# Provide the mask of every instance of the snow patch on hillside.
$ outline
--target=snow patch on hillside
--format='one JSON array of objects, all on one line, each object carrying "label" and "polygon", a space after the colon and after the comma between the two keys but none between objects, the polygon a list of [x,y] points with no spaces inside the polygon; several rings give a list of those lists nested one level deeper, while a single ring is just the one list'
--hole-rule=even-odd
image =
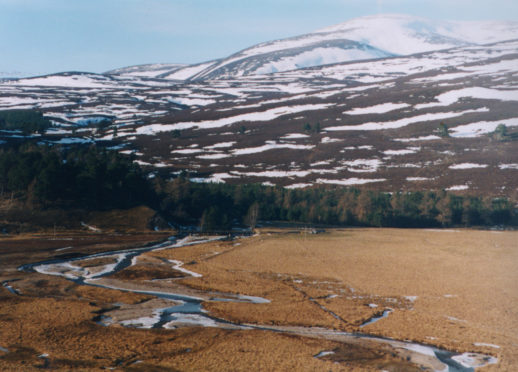
[{"label": "snow patch on hillside", "polygon": [[333,48],[316,48],[312,50],[304,52],[294,56],[284,57],[279,60],[268,63],[264,65],[255,71],[256,74],[268,74],[283,71],[295,70],[297,69],[330,64],[346,61],[386,57],[387,54],[370,50],[350,49],[343,49],[335,47]]},{"label": "snow patch on hillside", "polygon": [[166,125],[162,124],[154,124],[140,127],[136,129],[137,134],[153,135],[159,132],[189,129],[193,128],[202,129],[209,129],[218,128],[240,122],[252,122],[269,121],[284,115],[292,114],[300,112],[324,109],[332,105],[330,104],[309,104],[307,105],[299,105],[279,107],[260,112],[248,113],[220,119],[197,122],[181,122],[179,123]]},{"label": "snow patch on hillside", "polygon": [[498,125],[503,124],[510,127],[514,126],[518,126],[518,118],[514,118],[510,119],[494,121],[482,121],[474,123],[464,125],[460,125],[456,127],[450,128],[450,135],[453,137],[475,137],[493,132],[497,127]]},{"label": "snow patch on hillside", "polygon": [[466,163],[460,163],[462,164],[457,164],[449,166],[449,169],[460,170],[467,169],[486,168],[489,166],[486,164]]},{"label": "snow patch on hillside", "polygon": [[358,107],[348,111],[343,112],[343,114],[352,115],[375,114],[381,114],[400,109],[405,108],[411,105],[404,103],[385,103],[369,107]]},{"label": "snow patch on hillside", "polygon": [[251,148],[245,148],[232,150],[233,155],[245,155],[254,154],[266,151],[277,149],[284,149],[307,150],[314,149],[315,145],[299,145],[293,144],[277,143],[274,141],[267,141],[265,145],[260,146]]},{"label": "snow patch on hillside", "polygon": [[432,113],[410,117],[388,122],[372,122],[356,125],[350,125],[331,127],[324,128],[327,131],[341,131],[360,130],[365,131],[376,130],[397,129],[411,124],[423,122],[436,121],[461,116],[465,114],[485,111],[488,109],[477,109],[475,110],[468,110],[460,112],[454,112]]},{"label": "snow patch on hillside", "polygon": [[492,99],[506,101],[518,101],[518,90],[501,90],[478,87],[471,87],[458,90],[453,90],[442,94],[434,98],[439,102],[433,103],[419,104],[414,107],[418,109],[442,106],[448,106],[458,101],[462,98],[483,99]]},{"label": "snow patch on hillside", "polygon": [[370,183],[383,182],[387,180],[385,179],[366,179],[352,178],[339,180],[325,179],[320,178],[316,180],[316,183],[344,185],[344,186],[355,185],[360,185]]},{"label": "snow patch on hillside", "polygon": [[165,76],[167,79],[182,80],[186,80],[194,76],[205,69],[211,66],[215,62],[207,62],[207,63],[196,65],[186,67],[175,71]]}]

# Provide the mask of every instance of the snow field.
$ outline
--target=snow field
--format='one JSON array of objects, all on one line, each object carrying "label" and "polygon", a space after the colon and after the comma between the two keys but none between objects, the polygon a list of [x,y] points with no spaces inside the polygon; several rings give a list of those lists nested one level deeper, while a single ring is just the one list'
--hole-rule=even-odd
[{"label": "snow field", "polygon": [[232,150],[232,154],[236,156],[254,154],[276,149],[283,149],[306,150],[310,150],[314,148],[314,145],[300,145],[284,143],[277,143],[274,141],[267,141],[265,145],[260,146],[252,148],[245,148]]},{"label": "snow field", "polygon": [[408,107],[411,105],[404,103],[399,104],[395,103],[385,103],[369,107],[361,107],[355,108],[351,110],[343,112],[343,114],[352,115],[375,114],[381,114],[397,110]]},{"label": "snow field", "polygon": [[137,134],[153,135],[160,132],[176,130],[181,130],[194,128],[201,129],[209,129],[218,128],[240,122],[254,122],[269,121],[277,118],[281,116],[305,111],[320,110],[330,106],[327,104],[316,104],[312,105],[308,105],[288,106],[270,109],[262,112],[249,113],[210,121],[194,122],[187,122],[165,125],[167,124],[154,124],[140,127],[135,130]]},{"label": "snow field", "polygon": [[462,163],[460,164],[456,164],[449,166],[449,169],[457,170],[470,169],[482,168],[486,168],[489,166],[486,164],[466,163]]},{"label": "snow field", "polygon": [[320,178],[316,180],[316,183],[327,184],[331,184],[347,186],[354,185],[361,185],[369,183],[373,183],[382,182],[386,181],[386,179],[365,179],[353,178],[337,180],[327,179],[322,179]]},{"label": "snow field", "polygon": [[450,128],[450,135],[453,137],[465,137],[465,138],[481,136],[492,132],[496,129],[498,125],[503,124],[510,127],[514,126],[518,126],[518,118],[511,118],[513,119],[508,119],[496,121],[482,121],[454,127]]}]

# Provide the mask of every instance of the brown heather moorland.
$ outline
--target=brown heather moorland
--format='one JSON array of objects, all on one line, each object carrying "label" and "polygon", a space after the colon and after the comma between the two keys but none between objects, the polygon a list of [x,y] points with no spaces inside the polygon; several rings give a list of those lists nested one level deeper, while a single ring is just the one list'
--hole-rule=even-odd
[{"label": "brown heather moorland", "polygon": [[[131,286],[162,288],[188,286],[193,293],[216,292],[237,293],[268,298],[271,303],[204,302],[203,306],[213,316],[234,322],[279,326],[317,326],[413,341],[459,352],[478,352],[498,357],[498,364],[483,367],[481,371],[512,371],[518,369],[518,231],[356,229],[342,229],[314,235],[283,229],[263,229],[255,237],[149,252],[141,255],[135,264],[104,280]],[[65,253],[99,251],[102,242],[74,248],[75,240],[53,241],[36,237],[25,240],[25,245],[6,240],[1,241],[0,278],[22,294],[17,296],[0,286],[0,346],[9,352],[0,351],[0,371],[35,370],[46,367],[57,370],[101,370],[105,368],[132,371],[195,371],[308,370],[359,371],[364,370],[417,371],[419,367],[393,354],[387,346],[372,342],[345,343],[278,332],[192,327],[173,329],[135,329],[113,325],[105,327],[94,322],[100,314],[126,316],[133,311],[137,317],[163,305],[149,296],[80,285],[58,277],[16,271],[18,265],[50,258]],[[191,277],[171,269],[164,259],[184,261],[184,268],[203,275],[199,278]],[[389,308],[394,311],[386,318],[361,328],[361,324]],[[141,243],[157,239],[157,235],[149,234],[145,237],[135,237]],[[334,350],[334,355],[315,359],[318,352]],[[44,249],[26,248],[39,242]],[[54,251],[67,246],[73,246],[65,251]],[[115,311],[114,304],[125,304]],[[131,240],[121,235],[121,241]]]}]

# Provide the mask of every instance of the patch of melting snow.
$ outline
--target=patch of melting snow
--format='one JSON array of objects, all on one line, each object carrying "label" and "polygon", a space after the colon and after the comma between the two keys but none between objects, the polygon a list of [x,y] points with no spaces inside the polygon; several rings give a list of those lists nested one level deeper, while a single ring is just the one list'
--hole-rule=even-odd
[{"label": "patch of melting snow", "polygon": [[211,104],[216,103],[216,100],[210,99],[191,98],[179,97],[175,97],[173,98],[169,98],[168,101],[172,103],[176,103],[181,105],[192,106],[203,106]]},{"label": "patch of melting snow", "polygon": [[384,154],[389,156],[406,155],[415,153],[421,150],[421,148],[419,147],[410,147],[406,149],[394,150],[389,150],[383,151]]},{"label": "patch of melting snow", "polygon": [[191,154],[204,152],[204,150],[200,149],[178,149],[180,150],[175,150],[171,151],[171,153],[184,154]]},{"label": "patch of melting snow", "polygon": [[164,308],[160,309],[155,309],[152,316],[148,317],[142,317],[134,319],[120,321],[120,325],[138,328],[149,329],[153,328],[154,325],[160,322],[162,311],[166,309]]},{"label": "patch of melting snow", "polygon": [[321,161],[313,163],[310,164],[311,167],[326,165],[328,165],[335,159],[331,159],[329,160]]},{"label": "patch of melting snow", "polygon": [[376,308],[379,306],[376,304],[372,303],[367,305],[371,308]]},{"label": "patch of melting snow", "polygon": [[404,298],[413,303],[414,302],[417,300],[418,296],[404,296]]},{"label": "patch of melting snow", "polygon": [[201,178],[198,177],[194,178],[190,178],[191,183],[192,182],[199,183],[224,183],[226,182],[222,179],[210,178]]},{"label": "patch of melting snow", "polygon": [[137,263],[139,258],[138,254],[137,256],[134,256],[131,260],[131,265],[129,266],[135,266]]},{"label": "patch of melting snow", "polygon": [[339,180],[325,179],[320,178],[316,180],[316,183],[332,184],[345,185],[358,185],[365,184],[369,183],[382,182],[386,181],[386,179],[366,179],[352,178]]},{"label": "patch of melting snow", "polygon": [[449,169],[459,170],[460,169],[467,169],[482,168],[486,168],[489,166],[485,164],[467,163],[462,163],[460,164],[456,164],[449,166]]},{"label": "patch of melting snow", "polygon": [[489,347],[493,348],[500,349],[500,346],[498,345],[487,343],[479,343],[477,342],[472,345],[478,346]]},{"label": "patch of melting snow", "polygon": [[361,146],[356,146],[358,147],[352,146],[350,146],[344,147],[345,148],[341,151],[358,150],[372,150],[373,148],[373,146],[369,145],[363,145]]},{"label": "patch of melting snow", "polygon": [[410,182],[419,182],[430,181],[434,180],[433,178],[417,177],[407,177],[406,180]]},{"label": "patch of melting snow", "polygon": [[[103,265],[99,271],[92,272],[89,268],[83,268],[85,269],[80,268],[84,272],[80,275],[87,279],[97,278],[110,273],[115,269],[117,265],[123,261],[126,257],[128,253],[123,253],[121,254],[117,254],[106,256],[116,260],[116,262],[111,264]],[[87,261],[91,259],[86,259]]]},{"label": "patch of melting snow", "polygon": [[251,148],[246,148],[236,149],[232,150],[233,155],[237,156],[242,155],[254,154],[271,150],[278,149],[283,149],[306,150],[310,150],[314,148],[314,145],[305,145],[287,144],[283,143],[279,144],[274,141],[267,141],[265,145],[260,146]]},{"label": "patch of melting snow", "polygon": [[514,163],[516,164],[501,164],[497,166],[502,170],[509,169],[514,169],[518,170],[518,164]]},{"label": "patch of melting snow", "polygon": [[261,177],[274,178],[297,177],[305,177],[311,173],[308,171],[291,171],[273,170],[268,171],[258,172],[244,172],[232,171],[233,174],[238,175],[252,177]]},{"label": "patch of melting snow", "polygon": [[420,354],[436,357],[436,355],[433,349],[433,348],[430,347],[417,344],[408,344],[403,347],[407,350],[408,350],[416,352]]},{"label": "patch of melting snow", "polygon": [[333,351],[322,351],[320,352],[313,357],[318,358],[320,358],[328,355],[332,355],[336,353]]},{"label": "patch of melting snow", "polygon": [[478,99],[492,99],[506,101],[518,101],[518,91],[514,90],[500,90],[477,87],[473,87],[456,90],[452,90],[435,97],[438,102],[418,105],[416,105],[416,109],[440,106],[448,106],[458,101],[459,99],[464,97]]},{"label": "patch of melting snow", "polygon": [[[50,275],[61,276],[73,280],[78,279],[81,269],[69,263],[63,262],[65,263],[50,264],[46,264],[35,266],[34,269],[38,273]],[[75,273],[71,274],[70,272]]]},{"label": "patch of melting snow", "polygon": [[299,189],[309,187],[313,185],[310,183],[295,183],[297,184],[293,184],[283,187],[286,189]]},{"label": "patch of melting snow", "polygon": [[263,304],[270,303],[271,301],[267,299],[260,297],[254,296],[242,295],[238,294],[236,297],[240,300],[244,300],[245,302],[249,302],[255,304]]},{"label": "patch of melting snow", "polygon": [[174,264],[173,269],[198,278],[203,276],[201,274],[190,271],[182,267],[184,263],[182,261],[174,260],[168,260],[169,262]]},{"label": "patch of melting snow", "polygon": [[455,185],[445,189],[447,190],[445,191],[459,191],[468,190],[469,188],[469,186],[467,185]]},{"label": "patch of melting snow", "polygon": [[201,155],[197,156],[198,159],[212,160],[212,159],[216,160],[217,159],[222,159],[230,157],[230,155],[222,153],[215,153],[217,154],[213,154]]},{"label": "patch of melting snow", "polygon": [[431,113],[401,119],[393,121],[381,122],[372,122],[355,125],[350,125],[330,127],[325,128],[325,131],[370,131],[391,129],[395,129],[407,126],[411,124],[434,121],[463,116],[466,114],[478,112],[487,112],[487,109],[477,109],[475,110],[468,110],[460,112],[453,112]]},{"label": "patch of melting snow", "polygon": [[321,143],[332,143],[344,141],[341,139],[327,137],[323,137],[321,140]]},{"label": "patch of melting snow", "polygon": [[159,132],[196,128],[201,129],[209,129],[218,128],[236,123],[245,121],[250,122],[270,121],[284,115],[293,114],[306,111],[311,111],[324,109],[330,106],[330,104],[310,104],[306,105],[301,105],[278,107],[260,112],[254,112],[213,120],[197,122],[182,122],[174,124],[153,124],[140,127],[136,129],[137,134],[152,135]]},{"label": "patch of melting snow", "polygon": [[455,317],[449,316],[445,316],[448,320],[452,321],[461,322],[468,322],[465,320],[459,319]]},{"label": "patch of melting snow", "polygon": [[400,109],[405,108],[411,106],[406,103],[394,104],[396,103],[385,103],[377,105],[368,107],[360,107],[352,109],[353,110],[343,112],[343,114],[352,115],[375,114],[381,114]]},{"label": "patch of melting snow", "polygon": [[96,226],[89,225],[83,222],[81,222],[81,226],[85,227],[91,231],[98,232],[102,232],[102,230],[98,228],[94,227]]},{"label": "patch of melting snow", "polygon": [[218,327],[218,323],[214,320],[210,318],[197,314],[172,313],[174,314],[170,314],[174,319],[166,323],[163,327],[167,329],[173,329],[183,325],[195,326],[210,327]]},{"label": "patch of melting snow", "polygon": [[441,139],[441,137],[434,135],[430,135],[428,136],[424,136],[412,138],[402,138],[394,139],[394,141],[403,142],[425,141],[436,140]]},{"label": "patch of melting snow", "polygon": [[360,173],[367,173],[376,172],[381,165],[383,164],[381,160],[377,159],[356,159],[352,161],[343,161],[340,163],[348,167],[347,169],[349,172]]},{"label": "patch of melting snow", "polygon": [[484,356],[476,353],[464,353],[460,355],[456,355],[450,358],[461,365],[466,368],[477,368],[482,367],[487,365],[496,364],[498,361],[498,359],[493,357],[488,356]]},{"label": "patch of melting snow", "polygon": [[296,139],[307,138],[310,136],[305,134],[299,133],[289,133],[291,134],[287,134],[281,137],[283,139]]},{"label": "patch of melting snow", "polygon": [[511,119],[502,120],[494,121],[484,121],[457,126],[450,129],[450,133],[452,137],[462,137],[466,138],[475,137],[493,132],[497,127],[498,125],[503,124],[509,127],[514,126],[518,126],[518,118],[513,118]]},{"label": "patch of melting snow", "polygon": [[230,141],[232,142],[226,142],[218,143],[210,146],[206,146],[203,148],[207,149],[211,149],[224,148],[232,147],[236,142],[234,141]]}]

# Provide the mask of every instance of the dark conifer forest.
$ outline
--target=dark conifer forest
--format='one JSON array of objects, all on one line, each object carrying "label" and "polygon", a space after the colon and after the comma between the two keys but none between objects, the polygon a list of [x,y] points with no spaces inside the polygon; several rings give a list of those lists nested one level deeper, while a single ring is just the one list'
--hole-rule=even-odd
[{"label": "dark conifer forest", "polygon": [[227,230],[234,226],[254,226],[259,221],[303,223],[307,224],[341,226],[408,227],[481,226],[518,225],[518,214],[513,201],[503,198],[458,195],[444,191],[428,191],[391,193],[336,186],[325,186],[303,189],[289,189],[252,184],[235,185],[192,182],[186,174],[171,179],[147,175],[130,157],[93,146],[42,146],[26,143],[21,145],[4,145],[0,152],[0,191],[3,198],[15,198],[24,201],[26,208],[42,209],[57,208],[81,208],[87,210],[105,210],[146,205],[156,210],[168,221],[174,225],[195,225],[206,231]]}]

